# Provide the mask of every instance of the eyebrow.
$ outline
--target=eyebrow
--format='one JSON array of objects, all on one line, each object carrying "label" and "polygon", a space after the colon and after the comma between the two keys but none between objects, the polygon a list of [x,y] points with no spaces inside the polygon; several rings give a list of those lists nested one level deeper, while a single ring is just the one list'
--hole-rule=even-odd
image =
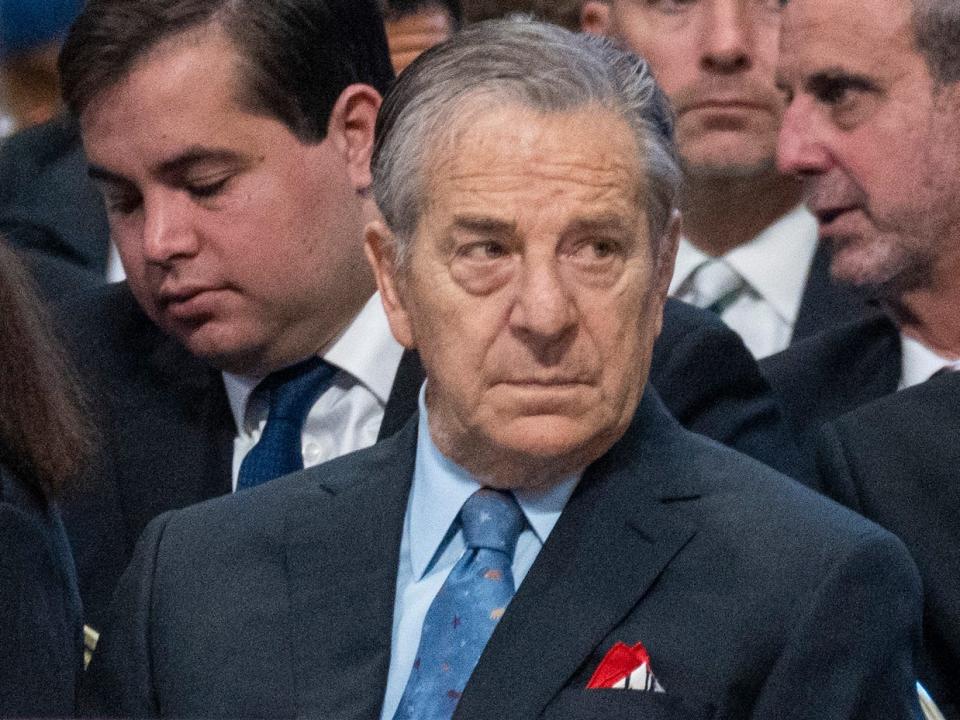
[{"label": "eyebrow", "polygon": [[631,226],[622,216],[615,214],[602,214],[594,217],[580,218],[576,219],[570,224],[566,230],[567,233],[579,233],[605,231],[606,232],[627,233],[631,230]]},{"label": "eyebrow", "polygon": [[[196,146],[190,148],[170,159],[163,161],[155,167],[154,172],[162,178],[181,177],[196,165],[203,163],[235,163],[241,160],[241,156],[236,152],[224,149]],[[130,180],[122,175],[95,164],[90,164],[87,173],[92,180],[114,184],[129,184]]]},{"label": "eyebrow", "polygon": [[878,91],[880,88],[874,80],[866,76],[836,67],[824,69],[808,77],[804,83],[805,89],[809,92],[816,94],[839,84],[851,88],[867,91]]},{"label": "eyebrow", "polygon": [[453,226],[459,229],[482,234],[510,235],[516,232],[516,222],[501,220],[495,218],[483,216],[459,215],[453,219]]}]

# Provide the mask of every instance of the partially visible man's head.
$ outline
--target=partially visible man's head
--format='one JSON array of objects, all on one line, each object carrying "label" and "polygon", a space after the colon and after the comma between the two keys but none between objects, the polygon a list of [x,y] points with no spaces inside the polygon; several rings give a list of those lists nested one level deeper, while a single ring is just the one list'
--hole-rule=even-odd
[{"label": "partially visible man's head", "polygon": [[779,0],[588,0],[583,3],[582,18],[584,30],[613,36],[649,61],[657,80],[669,97],[677,114],[677,141],[687,173],[694,177],[749,177],[773,172],[777,134],[783,105],[774,83],[780,24]]},{"label": "partially visible man's head", "polygon": [[380,0],[385,23],[389,48],[394,69],[398,74],[425,50],[447,39],[461,27],[463,15],[459,0]]},{"label": "partially visible man's head", "polygon": [[881,0],[865,5],[854,0],[790,0],[785,9],[780,82],[789,100],[779,144],[779,161],[782,169],[807,179],[810,206],[818,218],[822,236],[834,243],[833,276],[862,286],[881,297],[894,297],[908,291],[950,280],[938,268],[945,257],[956,257],[960,238],[960,82],[960,5],[953,0]]},{"label": "partially visible man's head", "polygon": [[622,434],[633,416],[646,379],[652,346],[659,331],[678,229],[674,208],[679,180],[669,108],[643,62],[603,40],[532,22],[498,22],[476,25],[420,57],[398,80],[380,113],[374,163],[374,191],[387,223],[368,226],[367,243],[394,333],[403,344],[419,350],[428,375],[427,397],[432,435],[443,451],[490,483],[522,485],[554,481],[596,459]]},{"label": "partially visible man's head", "polygon": [[373,126],[382,93],[393,78],[382,22],[374,0],[90,0],[67,39],[60,60],[65,100],[79,117],[92,175],[102,184],[113,234],[133,292],[149,316],[196,354],[229,371],[264,373],[317,352],[357,311],[374,287],[362,256],[362,229],[373,210],[367,195]]},{"label": "partially visible man's head", "polygon": [[537,19],[555,24],[573,31],[580,30],[580,12],[582,0],[468,0],[465,5],[465,18],[468,23],[472,23],[495,19],[502,19],[517,14],[533,16]]}]

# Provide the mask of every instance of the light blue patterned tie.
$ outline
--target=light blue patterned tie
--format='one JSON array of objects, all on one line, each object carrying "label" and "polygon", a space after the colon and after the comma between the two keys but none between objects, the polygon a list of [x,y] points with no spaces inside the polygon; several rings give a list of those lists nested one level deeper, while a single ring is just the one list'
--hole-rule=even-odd
[{"label": "light blue patterned tie", "polygon": [[471,674],[499,619],[515,593],[515,589],[511,566],[517,540],[526,523],[523,514],[512,494],[484,488],[476,491],[465,503],[459,514],[467,550],[455,566],[434,599],[425,617],[417,657],[393,720],[445,720],[451,718]]},{"label": "light blue patterned tie", "polygon": [[267,392],[269,408],[267,419],[260,439],[243,459],[238,475],[237,491],[246,489],[304,468],[301,443],[302,428],[306,417],[317,398],[329,387],[337,369],[320,358],[311,358],[305,361],[271,374],[258,385],[255,392]]}]

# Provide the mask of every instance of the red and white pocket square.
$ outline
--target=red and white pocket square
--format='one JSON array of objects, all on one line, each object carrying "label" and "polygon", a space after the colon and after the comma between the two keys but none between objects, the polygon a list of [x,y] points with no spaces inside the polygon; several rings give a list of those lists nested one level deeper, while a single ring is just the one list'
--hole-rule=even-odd
[{"label": "red and white pocket square", "polygon": [[597,668],[587,685],[587,689],[626,689],[661,693],[666,692],[656,678],[651,668],[649,654],[641,642],[631,647],[618,641],[608,652]]}]

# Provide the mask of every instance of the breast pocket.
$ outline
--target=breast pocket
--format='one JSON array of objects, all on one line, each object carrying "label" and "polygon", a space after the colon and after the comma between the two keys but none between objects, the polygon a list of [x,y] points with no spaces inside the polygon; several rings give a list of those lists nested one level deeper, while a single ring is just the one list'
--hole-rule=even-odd
[{"label": "breast pocket", "polygon": [[547,708],[542,716],[543,720],[590,720],[594,718],[608,720],[708,720],[715,716],[715,706],[689,703],[678,697],[663,693],[629,690],[591,689],[570,688],[561,692]]}]

